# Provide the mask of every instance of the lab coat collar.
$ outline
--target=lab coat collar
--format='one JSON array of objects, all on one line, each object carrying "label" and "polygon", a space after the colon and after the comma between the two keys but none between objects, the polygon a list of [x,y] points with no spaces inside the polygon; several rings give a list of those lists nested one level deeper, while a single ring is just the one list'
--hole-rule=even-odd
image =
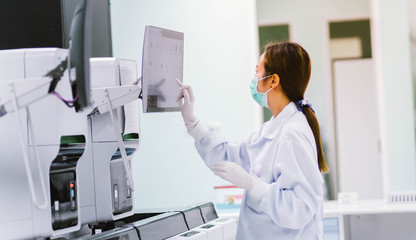
[{"label": "lab coat collar", "polygon": [[261,131],[261,135],[266,138],[272,140],[276,135],[277,137],[277,133],[289,118],[291,118],[294,114],[298,112],[298,110],[294,102],[290,102],[276,117],[272,117],[268,122],[263,128]]}]

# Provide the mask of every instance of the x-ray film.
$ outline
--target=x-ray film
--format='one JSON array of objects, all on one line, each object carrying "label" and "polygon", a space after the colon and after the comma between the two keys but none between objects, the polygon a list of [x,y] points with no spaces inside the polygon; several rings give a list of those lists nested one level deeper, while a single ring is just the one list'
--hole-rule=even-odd
[{"label": "x-ray film", "polygon": [[183,57],[184,37],[183,33],[151,26],[146,26],[143,51],[142,70],[143,107],[143,112],[155,112],[180,111],[181,102],[177,103],[176,99],[179,93],[179,87],[176,82],[176,79],[182,81],[183,77]]}]

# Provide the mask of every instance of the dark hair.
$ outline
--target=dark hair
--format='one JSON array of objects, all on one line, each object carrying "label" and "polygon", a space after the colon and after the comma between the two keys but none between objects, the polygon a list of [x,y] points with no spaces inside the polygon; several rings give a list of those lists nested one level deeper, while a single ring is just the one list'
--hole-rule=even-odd
[{"label": "dark hair", "polygon": [[[274,42],[266,45],[264,52],[264,60],[265,76],[276,74],[280,77],[280,83],[284,92],[290,101],[296,102],[304,98],[304,94],[310,79],[311,71],[311,63],[310,58],[306,50],[296,43],[288,42]],[[328,172],[328,167],[326,163],[322,147],[321,141],[319,124],[314,112],[309,106],[305,105],[302,110],[312,130],[315,139],[318,157],[318,164],[320,172]]]}]

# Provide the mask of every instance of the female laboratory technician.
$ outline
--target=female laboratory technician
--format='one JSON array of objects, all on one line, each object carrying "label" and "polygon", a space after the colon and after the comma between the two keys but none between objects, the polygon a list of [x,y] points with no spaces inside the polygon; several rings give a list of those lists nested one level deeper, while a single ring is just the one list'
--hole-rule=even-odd
[{"label": "female laboratory technician", "polygon": [[320,172],[326,172],[327,168],[322,149],[320,137],[319,126],[313,110],[308,101],[304,99],[304,94],[310,78],[311,66],[309,55],[301,46],[295,43],[285,42],[268,44],[260,58],[256,70],[256,74],[250,82],[251,93],[255,101],[262,106],[270,108],[273,116],[270,120],[262,125],[260,129],[239,143],[230,142],[221,137],[218,132],[209,129],[193,115],[194,95],[190,86],[184,86],[178,81],[180,88],[179,100],[184,99],[182,114],[190,135],[194,137],[196,148],[208,167],[217,175],[237,186],[246,190],[241,208],[237,236],[237,240],[270,239],[300,239],[304,240],[313,239],[323,239],[322,213],[323,209],[323,180]]}]

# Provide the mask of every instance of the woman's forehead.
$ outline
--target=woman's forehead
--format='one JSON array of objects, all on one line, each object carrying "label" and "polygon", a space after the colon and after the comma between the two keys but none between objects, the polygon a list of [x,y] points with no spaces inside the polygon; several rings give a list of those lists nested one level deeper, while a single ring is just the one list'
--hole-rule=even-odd
[{"label": "woman's forehead", "polygon": [[264,66],[264,53],[260,56],[257,66],[256,64],[256,68],[263,68]]}]

